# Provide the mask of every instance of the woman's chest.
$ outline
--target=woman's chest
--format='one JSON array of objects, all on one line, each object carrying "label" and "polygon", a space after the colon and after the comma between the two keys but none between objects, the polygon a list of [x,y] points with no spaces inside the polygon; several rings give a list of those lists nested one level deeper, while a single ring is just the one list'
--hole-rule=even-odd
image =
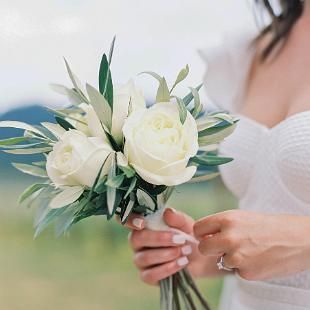
[{"label": "woman's chest", "polygon": [[240,117],[240,121],[236,130],[230,138],[223,142],[220,148],[221,154],[233,157],[234,161],[222,167],[221,168],[222,177],[228,188],[241,200],[251,194],[253,199],[267,202],[275,197],[286,196],[299,201],[303,203],[310,204],[310,111],[294,114],[271,129],[246,117]]}]

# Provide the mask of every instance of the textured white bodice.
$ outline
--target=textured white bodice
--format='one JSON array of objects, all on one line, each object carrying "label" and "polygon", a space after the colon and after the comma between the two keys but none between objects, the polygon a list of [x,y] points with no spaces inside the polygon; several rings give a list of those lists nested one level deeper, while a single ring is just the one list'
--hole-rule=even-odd
[{"label": "textured white bodice", "polygon": [[[271,129],[253,120],[238,114],[243,99],[244,89],[253,54],[250,42],[254,35],[250,33],[238,38],[228,37],[224,38],[224,43],[202,52],[202,56],[207,60],[208,66],[205,82],[208,96],[217,105],[238,115],[240,120],[235,131],[227,140],[222,143],[220,150],[221,154],[234,158],[233,162],[221,167],[222,178],[227,187],[238,197],[240,209],[251,210],[266,213],[282,213],[304,215],[310,215],[310,111],[306,111],[292,115]],[[293,305],[301,304],[302,308],[295,306],[299,309],[310,309],[310,270],[290,276],[263,282],[251,282],[239,279],[239,290],[244,291],[250,288],[251,294],[247,296],[248,306],[242,306],[242,302],[232,309],[259,309],[263,306],[265,310],[278,309],[295,309]],[[261,304],[257,307],[254,299],[263,299],[254,295],[263,292],[264,286],[269,293],[268,299],[279,304]],[[292,288],[291,294],[286,292],[286,301],[281,301],[284,297],[284,290]],[[284,307],[287,303],[291,304],[288,308]],[[296,289],[302,296],[296,293]]]}]

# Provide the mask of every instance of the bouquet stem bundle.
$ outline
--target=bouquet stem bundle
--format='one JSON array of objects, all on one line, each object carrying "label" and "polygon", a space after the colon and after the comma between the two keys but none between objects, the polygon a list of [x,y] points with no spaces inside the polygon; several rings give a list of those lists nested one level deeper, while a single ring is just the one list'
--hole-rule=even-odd
[{"label": "bouquet stem bundle", "polygon": [[185,306],[186,310],[195,310],[199,309],[206,310],[210,310],[209,305],[200,292],[188,270],[186,268],[181,271],[165,279],[160,281],[161,309],[164,310],[179,310],[183,309],[182,304]]}]

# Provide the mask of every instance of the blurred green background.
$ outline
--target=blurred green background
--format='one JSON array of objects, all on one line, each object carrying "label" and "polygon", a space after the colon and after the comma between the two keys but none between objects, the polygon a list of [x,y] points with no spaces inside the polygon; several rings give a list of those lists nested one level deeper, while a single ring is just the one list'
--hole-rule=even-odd
[{"label": "blurred green background", "polygon": [[[41,309],[50,310],[98,310],[109,309],[113,310],[130,309],[159,309],[159,297],[158,290],[154,287],[149,287],[141,282],[132,262],[132,254],[127,243],[128,231],[115,222],[107,223],[103,217],[91,218],[79,224],[71,230],[70,235],[59,238],[55,238],[52,226],[34,241],[32,223],[35,210],[27,210],[17,205],[16,200],[21,191],[35,179],[24,176],[2,166],[0,182],[0,195],[1,199],[0,216],[0,309],[7,310],[37,310]],[[171,206],[187,212],[195,218],[235,206],[235,201],[228,192],[224,190],[220,182],[218,180],[198,185],[189,185],[179,187],[171,200]],[[221,285],[221,279],[204,279],[197,282],[212,306],[217,309]]]}]

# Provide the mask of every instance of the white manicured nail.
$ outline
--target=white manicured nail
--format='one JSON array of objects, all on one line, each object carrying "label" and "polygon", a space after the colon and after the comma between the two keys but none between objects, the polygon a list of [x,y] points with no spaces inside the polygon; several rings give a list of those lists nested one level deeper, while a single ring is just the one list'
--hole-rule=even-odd
[{"label": "white manicured nail", "polygon": [[182,254],[185,255],[190,255],[192,252],[192,247],[189,245],[185,245],[187,246],[183,246],[181,249]]},{"label": "white manicured nail", "polygon": [[142,229],[143,225],[143,219],[139,218],[134,218],[132,222],[132,223],[136,228],[141,229]]},{"label": "white manicured nail", "polygon": [[177,265],[180,266],[184,266],[188,264],[189,262],[188,258],[185,256],[183,257],[182,257],[177,260]]},{"label": "white manicured nail", "polygon": [[184,244],[186,241],[185,237],[182,235],[173,235],[172,242],[175,244],[179,244],[177,245],[181,244]]}]

